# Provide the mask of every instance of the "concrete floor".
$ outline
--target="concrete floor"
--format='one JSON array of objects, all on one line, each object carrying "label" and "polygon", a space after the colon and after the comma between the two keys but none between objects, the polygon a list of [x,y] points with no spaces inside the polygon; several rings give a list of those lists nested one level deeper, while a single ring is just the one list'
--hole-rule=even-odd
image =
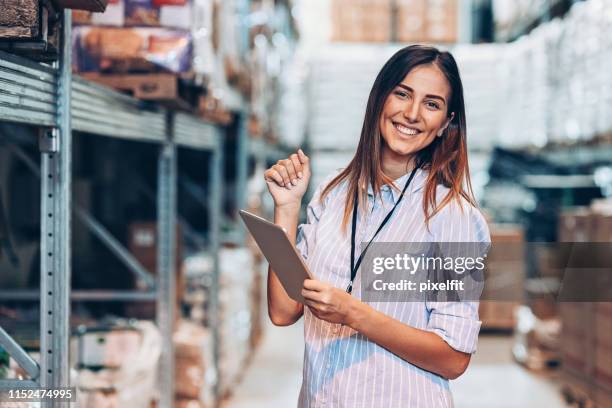
[{"label": "concrete floor", "polygon": [[[510,353],[512,342],[511,336],[497,335],[481,335],[478,350],[465,374],[451,384],[455,400],[456,408],[566,408],[553,378],[532,374],[512,361]],[[266,327],[265,337],[241,383],[223,408],[287,408],[296,406],[302,375],[303,326],[299,323],[293,326],[282,328],[272,326]]]}]

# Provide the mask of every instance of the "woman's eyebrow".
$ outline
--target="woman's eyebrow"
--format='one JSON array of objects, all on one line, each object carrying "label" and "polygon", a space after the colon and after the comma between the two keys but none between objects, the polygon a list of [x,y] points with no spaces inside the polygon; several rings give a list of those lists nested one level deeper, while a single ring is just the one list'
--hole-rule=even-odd
[{"label": "woman's eyebrow", "polygon": [[[445,104],[446,104],[446,100],[441,96],[432,94],[429,94],[425,96],[428,98],[437,99],[441,101]],[[414,93],[414,90],[409,86],[402,83],[401,83],[397,85],[406,90]]]}]

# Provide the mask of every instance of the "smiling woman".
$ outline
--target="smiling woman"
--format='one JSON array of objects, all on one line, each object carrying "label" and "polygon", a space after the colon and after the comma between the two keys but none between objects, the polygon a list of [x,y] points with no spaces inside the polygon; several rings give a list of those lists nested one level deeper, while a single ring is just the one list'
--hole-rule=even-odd
[{"label": "smiling woman", "polygon": [[303,305],[289,298],[273,270],[268,276],[268,312],[275,325],[291,325],[303,315],[305,340],[303,381],[299,402],[299,407],[451,407],[453,403],[448,382],[464,373],[475,350],[480,327],[477,302],[396,301],[366,302],[362,297],[360,263],[371,242],[490,242],[488,228],[472,197],[468,170],[463,92],[457,65],[449,53],[425,46],[410,46],[399,51],[381,68],[369,96],[362,131],[355,155],[347,167],[338,174],[332,174],[317,189],[307,209],[308,222],[297,227],[300,205],[311,175],[309,158],[301,150],[266,170],[265,179],[275,204],[275,223],[284,227],[305,261],[314,278],[304,280],[302,294],[306,301]]}]

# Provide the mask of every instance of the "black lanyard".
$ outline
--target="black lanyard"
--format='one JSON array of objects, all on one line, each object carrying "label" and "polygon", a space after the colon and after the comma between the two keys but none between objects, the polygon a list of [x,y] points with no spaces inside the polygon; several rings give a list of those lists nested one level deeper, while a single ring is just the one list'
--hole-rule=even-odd
[{"label": "black lanyard", "polygon": [[401,201],[407,189],[416,173],[418,166],[412,170],[412,171],[396,203],[386,216],[365,248],[360,255],[355,265],[354,253],[355,255],[355,244],[357,220],[358,200],[357,191],[355,194],[352,218],[351,241],[351,251],[350,255],[351,265],[351,278],[348,286],[346,290],[349,294],[352,292],[353,282],[355,278],[363,257],[366,252],[373,241],[378,234],[386,224]]}]

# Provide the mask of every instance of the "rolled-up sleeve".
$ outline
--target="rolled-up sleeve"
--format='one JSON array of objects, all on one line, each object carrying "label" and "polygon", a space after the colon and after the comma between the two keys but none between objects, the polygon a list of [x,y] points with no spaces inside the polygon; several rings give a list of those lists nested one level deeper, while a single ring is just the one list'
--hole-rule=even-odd
[{"label": "rolled-up sleeve", "polygon": [[477,340],[481,324],[478,317],[478,302],[429,302],[428,307],[430,314],[427,329],[437,334],[455,350],[471,354],[476,352]]},{"label": "rolled-up sleeve", "polygon": [[[479,301],[472,298],[463,301],[433,302],[427,302],[427,309],[429,313],[429,318],[427,329],[437,334],[454,349],[466,353],[475,353],[477,346],[477,341],[481,323],[478,314]],[[435,239],[439,243],[463,243],[459,246],[451,246],[447,248],[461,248],[462,253],[468,248],[470,257],[485,256],[490,246],[490,240],[489,229],[483,216],[479,210],[465,203],[462,209],[456,202],[447,206],[437,215],[433,226]],[[462,244],[478,244],[465,246]],[[447,256],[452,254],[443,254]]]}]

